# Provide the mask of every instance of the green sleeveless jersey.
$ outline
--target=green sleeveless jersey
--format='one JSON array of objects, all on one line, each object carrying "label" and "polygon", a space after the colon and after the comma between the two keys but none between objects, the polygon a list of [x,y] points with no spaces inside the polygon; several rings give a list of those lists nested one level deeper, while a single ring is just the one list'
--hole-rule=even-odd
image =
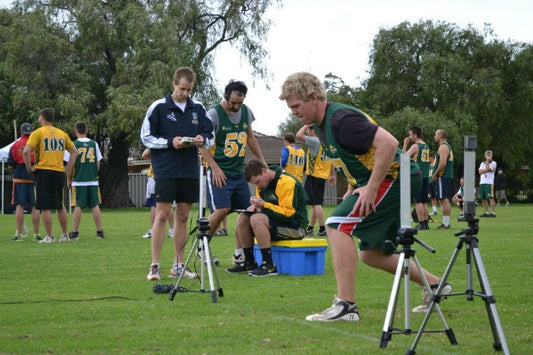
[{"label": "green sleeveless jersey", "polygon": [[214,159],[220,167],[224,173],[232,175],[243,174],[244,170],[244,163],[248,134],[248,108],[243,104],[241,107],[241,118],[239,124],[233,124],[222,106],[218,103],[215,107],[219,120],[219,124],[215,138],[215,150],[213,155]]},{"label": "green sleeveless jersey", "polygon": [[[454,175],[453,170],[453,152],[451,146],[446,142],[442,143],[444,144],[448,147],[449,151],[448,158],[447,156],[446,164],[445,168],[443,172],[441,172],[439,176],[453,178]],[[436,158],[435,164],[435,168],[436,170],[439,165],[440,159],[440,157],[437,153]]]},{"label": "green sleeveless jersey", "polygon": [[[94,140],[78,140],[73,141],[78,152],[78,156],[74,166],[74,170],[73,185],[98,185],[98,154],[99,148]],[[75,184],[80,183],[82,184]]]},{"label": "green sleeveless jersey", "polygon": [[416,161],[422,173],[422,178],[427,178],[429,173],[430,157],[430,149],[428,144],[426,143],[416,143],[418,146],[418,154],[415,161]]},{"label": "green sleeveless jersey", "polygon": [[[375,121],[367,114],[353,107],[337,103],[333,103],[328,105],[325,117],[325,125],[326,143],[322,142],[326,155],[330,158],[336,169],[340,170],[350,184],[355,187],[363,186],[367,184],[374,167],[374,155],[375,149],[371,147],[366,153],[358,155],[346,152],[335,140],[333,134],[331,126],[331,118],[336,111],[343,109],[348,109],[358,113],[370,121],[375,124]],[[399,180],[399,164],[400,154],[402,153],[401,149],[397,148],[394,160],[386,174],[386,179]],[[412,175],[420,171],[418,166],[411,158],[410,170]],[[315,124],[315,130],[319,132],[319,126]]]}]

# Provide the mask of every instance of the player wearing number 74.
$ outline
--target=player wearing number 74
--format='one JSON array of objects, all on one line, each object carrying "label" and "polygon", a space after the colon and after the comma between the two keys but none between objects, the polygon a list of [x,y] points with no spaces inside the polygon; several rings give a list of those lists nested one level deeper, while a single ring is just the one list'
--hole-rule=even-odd
[{"label": "player wearing number 74", "polygon": [[[104,239],[104,235],[101,224],[100,202],[100,195],[98,177],[98,173],[102,156],[99,147],[95,141],[87,137],[88,131],[87,125],[83,122],[77,122],[75,125],[75,132],[77,139],[74,144],[78,151],[78,156],[74,166],[72,182],[68,186],[72,191],[72,199],[71,204],[75,206],[73,218],[72,230],[69,234],[69,240],[75,240],[79,239],[79,227],[82,215],[82,208],[91,208],[96,230],[96,237],[99,239]],[[64,160],[68,160],[69,153],[66,151]]]}]

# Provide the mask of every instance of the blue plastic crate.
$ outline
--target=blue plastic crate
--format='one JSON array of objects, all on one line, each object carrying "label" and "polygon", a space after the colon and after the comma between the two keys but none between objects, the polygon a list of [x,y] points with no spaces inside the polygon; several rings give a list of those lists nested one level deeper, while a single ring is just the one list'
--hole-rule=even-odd
[{"label": "blue plastic crate", "polygon": [[[306,240],[301,241],[279,242],[273,242],[271,247],[273,262],[275,263],[279,273],[293,275],[319,275],[324,274],[325,258],[325,252],[327,248],[327,243],[324,239],[318,243],[314,242],[305,244]],[[254,246],[254,258],[259,265],[262,261],[262,256],[259,248],[256,243]],[[306,244],[323,244],[326,246],[299,246]],[[277,243],[282,244],[292,244],[291,246],[281,245],[273,245]]]}]

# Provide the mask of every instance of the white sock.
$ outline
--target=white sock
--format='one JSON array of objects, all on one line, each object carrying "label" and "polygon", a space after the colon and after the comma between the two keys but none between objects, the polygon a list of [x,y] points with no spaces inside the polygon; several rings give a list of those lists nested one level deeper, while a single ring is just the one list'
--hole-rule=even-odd
[{"label": "white sock", "polygon": [[443,216],[443,223],[446,227],[447,226],[450,224],[450,216]]},{"label": "white sock", "polygon": [[234,255],[238,256],[242,254],[243,254],[243,249],[241,248],[235,248],[235,252]]},{"label": "white sock", "polygon": [[432,210],[433,212],[437,212],[437,206],[436,205],[432,205]]}]

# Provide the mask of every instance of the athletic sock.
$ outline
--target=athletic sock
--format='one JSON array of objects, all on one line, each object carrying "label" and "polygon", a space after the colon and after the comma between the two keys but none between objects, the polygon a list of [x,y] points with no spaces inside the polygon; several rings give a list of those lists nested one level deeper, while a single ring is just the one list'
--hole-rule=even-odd
[{"label": "athletic sock", "polygon": [[254,255],[253,248],[243,248],[243,252],[245,257],[245,263],[248,264],[253,264],[254,262]]},{"label": "athletic sock", "polygon": [[261,252],[263,263],[267,263],[269,265],[273,265],[271,249],[270,247],[262,249],[261,248]]},{"label": "athletic sock", "polygon": [[448,226],[450,223],[450,216],[443,216],[443,225]]},{"label": "athletic sock", "polygon": [[243,248],[235,248],[234,256],[235,254],[235,256],[239,256],[239,255],[243,254]]}]

